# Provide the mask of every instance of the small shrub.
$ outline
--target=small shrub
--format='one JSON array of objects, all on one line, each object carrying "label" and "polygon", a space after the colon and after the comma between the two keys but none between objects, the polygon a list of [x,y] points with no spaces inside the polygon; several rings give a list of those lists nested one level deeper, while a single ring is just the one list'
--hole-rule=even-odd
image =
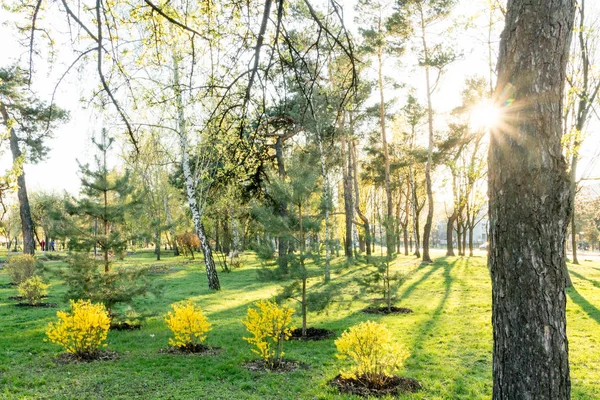
[{"label": "small shrub", "polygon": [[278,306],[275,302],[267,301],[260,301],[255,304],[257,308],[249,307],[247,317],[243,322],[247,329],[253,336],[249,338],[244,337],[245,340],[257,347],[251,351],[259,355],[270,368],[277,367],[281,361],[284,354],[283,349],[283,342],[291,337],[291,318],[294,310],[285,306]]},{"label": "small shrub", "polygon": [[371,321],[367,321],[354,326],[347,330],[335,342],[340,358],[350,357],[355,365],[348,371],[342,371],[342,377],[366,381],[375,386],[383,386],[395,370],[401,367],[406,356],[404,350],[394,341],[390,332],[383,324]]},{"label": "small shrub", "polygon": [[176,303],[171,305],[172,311],[165,316],[165,322],[174,334],[174,338],[169,338],[169,344],[180,349],[193,350],[199,348],[206,338],[206,334],[211,330],[210,324],[200,308],[194,304],[191,300],[184,302]]},{"label": "small shrub", "polygon": [[110,319],[105,306],[101,303],[94,304],[89,301],[79,300],[76,302],[72,300],[70,302],[71,312],[57,311],[58,322],[49,324],[46,333],[50,341],[62,345],[68,353],[72,353],[79,358],[87,359],[94,358],[98,350],[106,339],[110,324]]},{"label": "small shrub", "polygon": [[12,281],[17,284],[20,284],[24,282],[35,275],[36,271],[39,267],[39,263],[32,255],[26,254],[20,255],[12,256],[8,262],[5,268]]},{"label": "small shrub", "polygon": [[35,305],[39,303],[43,296],[47,295],[47,289],[49,285],[43,283],[42,279],[38,276],[35,276],[28,279],[22,283],[18,286],[18,290],[19,294],[25,298],[30,305]]}]

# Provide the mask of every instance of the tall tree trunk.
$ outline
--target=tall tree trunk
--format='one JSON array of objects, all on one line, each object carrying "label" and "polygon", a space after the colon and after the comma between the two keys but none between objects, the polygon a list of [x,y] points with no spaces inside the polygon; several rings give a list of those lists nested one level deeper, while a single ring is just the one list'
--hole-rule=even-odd
[{"label": "tall tree trunk", "polygon": [[[393,217],[393,208],[390,178],[390,167],[388,146],[386,136],[385,113],[385,106],[383,80],[382,65],[382,49],[379,47],[378,56],[378,82],[380,98],[380,115],[381,137],[384,161],[385,180],[386,206],[386,216],[384,225],[386,232],[386,254],[388,258],[391,258],[393,251],[393,232],[394,228]],[[381,32],[381,26],[379,28]]]},{"label": "tall tree trunk", "polygon": [[457,220],[457,226],[456,230],[457,234],[457,249],[459,257],[464,255],[462,244],[462,222],[459,220]]},{"label": "tall tree trunk", "polygon": [[[26,186],[25,177],[25,173],[22,165],[19,165],[20,172],[17,178],[17,195],[19,203],[19,210],[23,239],[23,253],[33,255],[35,252],[35,242],[33,230],[33,225]],[[17,167],[17,164],[22,163],[22,153],[19,147],[18,139],[12,126],[9,130],[9,139],[13,162],[13,167]],[[0,103],[0,110],[6,127],[10,127],[10,119],[8,113],[4,104]]]},{"label": "tall tree trunk", "polygon": [[455,256],[453,248],[453,237],[454,223],[456,219],[456,211],[453,211],[453,214],[448,218],[447,227],[446,237],[447,243],[447,251],[446,256]]},{"label": "tall tree trunk", "polygon": [[160,261],[161,251],[160,243],[161,245],[160,239],[161,233],[158,229],[155,234],[155,248],[156,260],[159,261]]},{"label": "tall tree trunk", "polygon": [[[289,246],[287,240],[283,236],[277,237],[278,257],[278,266],[283,271],[287,271],[288,267],[288,260],[287,255]],[[278,137],[275,144],[275,152],[278,170],[278,175],[280,179],[284,179],[286,175],[285,166],[285,162],[283,154],[283,141],[281,137]],[[284,200],[279,200],[277,211],[279,216],[284,219],[287,215],[287,205]]]},{"label": "tall tree trunk", "polygon": [[[413,215],[413,226],[415,242],[415,255],[418,259],[421,255],[420,253],[419,232],[419,216],[420,212],[418,209],[418,204],[416,191],[416,183],[413,172],[412,168],[409,164],[409,178],[411,186],[412,207]],[[411,253],[412,251],[412,241],[411,243]]]},{"label": "tall tree trunk", "polygon": [[[426,221],[423,234],[423,262],[431,262],[431,258],[429,252],[429,248],[430,238],[433,220],[434,208],[434,202],[433,198],[431,174],[432,164],[432,157],[434,142],[433,119],[433,111],[431,99],[430,68],[426,62],[425,68],[427,103],[428,125],[428,149],[426,166],[425,170],[427,198],[428,208]],[[429,60],[429,56],[426,38],[425,23],[425,17],[421,9],[421,29],[422,35],[423,53],[425,60]]]},{"label": "tall tree trunk", "polygon": [[570,398],[570,384],[566,327],[565,242],[571,207],[568,175],[561,145],[561,120],[565,72],[573,25],[576,0],[509,0],[504,31],[501,36],[496,97],[506,105],[503,110],[503,123],[493,128],[489,151],[489,197],[490,241],[489,262],[492,280],[492,320],[494,336],[493,367],[493,399],[566,400]]},{"label": "tall tree trunk", "polygon": [[468,233],[469,251],[469,256],[471,256],[472,257],[474,255],[473,250],[473,236],[474,226],[472,225],[471,224],[468,228],[469,232]]},{"label": "tall tree trunk", "polygon": [[178,123],[180,144],[180,148],[182,155],[182,167],[185,181],[186,191],[188,202],[192,215],[196,234],[200,241],[204,257],[209,289],[214,290],[220,290],[220,284],[212,253],[201,218],[200,208],[196,199],[196,184],[190,166],[188,151],[187,133],[186,129],[183,103],[180,86],[177,57],[173,56],[174,84],[178,114]]},{"label": "tall tree trunk", "polygon": [[174,257],[179,255],[179,250],[177,246],[177,243],[175,239],[175,232],[172,218],[170,210],[170,208],[168,205],[168,199],[166,195],[163,200],[164,204],[166,219],[167,217],[167,222],[169,225],[169,229],[170,235],[172,239],[172,245],[174,253]]},{"label": "tall tree trunk", "polygon": [[342,143],[342,156],[344,160],[344,164],[342,169],[343,177],[343,190],[345,219],[345,229],[344,252],[347,260],[351,260],[353,256],[352,251],[352,234],[353,224],[354,208],[352,196],[352,168],[351,155],[345,134],[341,139]]},{"label": "tall tree trunk", "polygon": [[330,229],[329,206],[331,193],[328,174],[326,168],[325,157],[323,149],[320,125],[321,124],[317,123],[317,133],[320,157],[323,182],[323,202],[325,205],[325,247],[326,251],[325,262],[325,268],[324,277],[326,282],[329,282],[330,278],[330,268],[331,250]]},{"label": "tall tree trunk", "polygon": [[369,219],[367,217],[360,209],[360,195],[358,181],[357,156],[357,152],[355,143],[351,140],[349,143],[350,151],[352,159],[352,174],[354,182],[355,200],[355,204],[354,204],[356,212],[363,225],[366,255],[369,256],[371,255],[371,236]]}]

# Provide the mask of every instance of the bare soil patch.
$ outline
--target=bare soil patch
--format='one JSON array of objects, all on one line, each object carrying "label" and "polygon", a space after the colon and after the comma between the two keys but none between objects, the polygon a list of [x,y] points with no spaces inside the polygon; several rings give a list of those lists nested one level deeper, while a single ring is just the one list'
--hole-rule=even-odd
[{"label": "bare soil patch", "polygon": [[305,341],[309,341],[324,340],[335,336],[335,332],[331,330],[321,328],[317,328],[309,327],[306,332],[306,336],[302,336],[302,328],[297,328],[292,330],[290,339],[293,340]]},{"label": "bare soil patch", "polygon": [[422,389],[421,384],[415,379],[396,376],[389,377],[383,385],[374,385],[359,376],[358,378],[342,378],[339,374],[328,384],[335,387],[342,393],[354,394],[364,397],[372,396],[381,397],[388,395],[395,396],[405,393],[417,392]]},{"label": "bare soil patch", "polygon": [[408,308],[398,307],[392,306],[389,310],[387,306],[381,307],[368,307],[362,310],[363,312],[368,314],[391,315],[406,314],[413,313],[413,310]]}]

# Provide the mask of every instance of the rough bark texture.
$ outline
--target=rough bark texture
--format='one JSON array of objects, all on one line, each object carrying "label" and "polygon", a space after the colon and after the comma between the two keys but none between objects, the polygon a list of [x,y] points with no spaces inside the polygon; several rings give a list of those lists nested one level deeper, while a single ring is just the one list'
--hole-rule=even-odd
[{"label": "rough bark texture", "polygon": [[[17,182],[18,186],[17,195],[19,203],[19,210],[21,221],[23,240],[23,253],[33,255],[35,251],[35,241],[33,231],[33,221],[31,215],[25,180],[25,173],[22,168],[20,173],[17,178]],[[16,163],[22,154],[19,145],[17,136],[13,128],[10,128],[9,137],[10,147],[13,159],[13,163]],[[0,107],[5,125],[9,127],[9,117],[5,106],[2,104]]]},{"label": "rough bark texture", "polygon": [[503,122],[492,131],[489,154],[489,194],[490,240],[489,263],[492,277],[494,349],[493,354],[493,399],[518,399],[553,400],[570,399],[570,386],[565,307],[565,239],[570,216],[569,180],[561,146],[561,114],[566,65],[575,9],[575,0],[509,0],[507,5],[506,24],[501,37],[496,95],[503,102]]}]

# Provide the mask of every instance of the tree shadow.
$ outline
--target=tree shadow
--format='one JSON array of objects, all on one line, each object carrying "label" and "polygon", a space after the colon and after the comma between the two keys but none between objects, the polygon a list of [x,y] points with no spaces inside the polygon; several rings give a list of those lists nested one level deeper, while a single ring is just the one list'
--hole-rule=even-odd
[{"label": "tree shadow", "polygon": [[583,280],[590,282],[593,286],[600,289],[600,282],[587,278],[571,269],[570,268],[569,273],[572,275],[578,278],[578,279]]},{"label": "tree shadow", "polygon": [[414,282],[410,285],[397,297],[397,301],[399,302],[409,297],[412,293],[419,285],[425,281],[434,273],[443,266],[436,261],[434,264],[429,264],[423,267],[424,268],[432,267],[431,270],[427,271],[420,279]]},{"label": "tree shadow", "polygon": [[[416,357],[420,353],[423,342],[430,332],[438,322],[441,314],[450,294],[451,287],[454,279],[451,275],[451,272],[453,268],[459,260],[455,260],[451,264],[444,261],[436,260],[434,264],[433,263],[434,268],[426,273],[421,279],[412,285],[403,293],[402,297],[406,296],[419,284],[429,277],[433,273],[443,267],[444,289],[444,294],[440,302],[433,312],[432,317],[424,323],[422,327],[418,332],[414,341],[413,348],[411,355],[412,358]],[[445,265],[441,264],[442,261]]]},{"label": "tree shadow", "polygon": [[593,305],[586,299],[573,287],[567,289],[567,292],[572,301],[580,307],[587,313],[589,317],[596,321],[600,325],[600,310]]}]

